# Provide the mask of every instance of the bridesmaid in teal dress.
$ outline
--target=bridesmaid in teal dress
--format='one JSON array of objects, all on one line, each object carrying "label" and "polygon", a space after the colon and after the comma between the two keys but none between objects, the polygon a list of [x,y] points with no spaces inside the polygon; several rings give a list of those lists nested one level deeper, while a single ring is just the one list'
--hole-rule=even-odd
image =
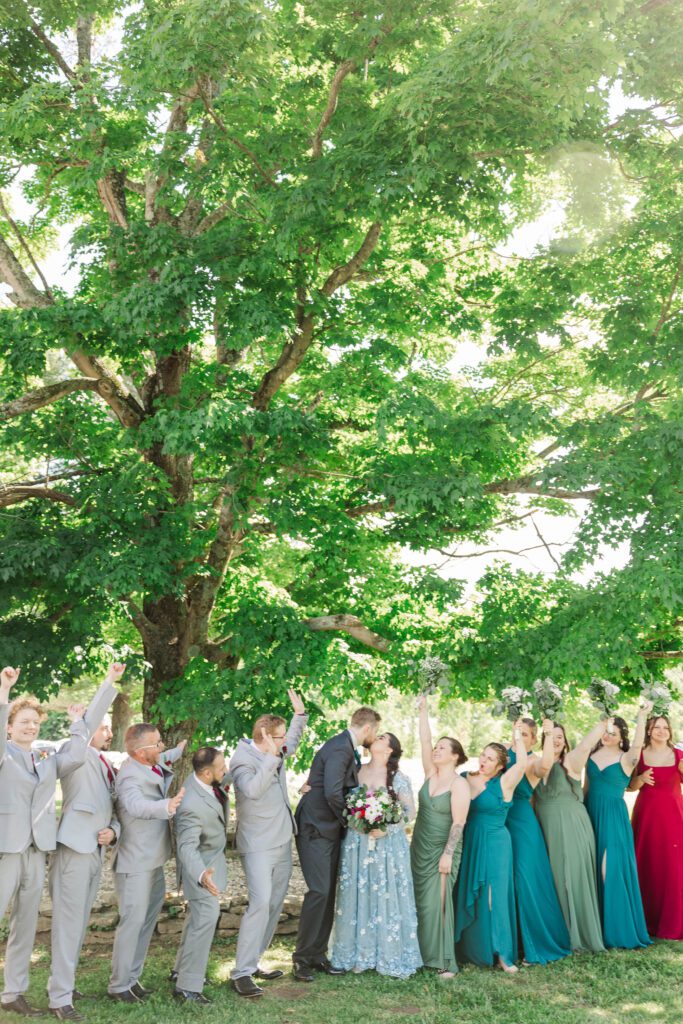
[{"label": "bridesmaid in teal dress", "polygon": [[[544,738],[542,758],[531,753],[537,738],[537,726],[532,718],[522,718],[519,727],[528,755],[526,774],[514,791],[512,805],[507,817],[506,826],[511,835],[513,854],[513,872],[520,940],[525,964],[544,964],[568,956],[571,952],[569,934],[561,910],[542,832],[532,807],[532,798],[539,781],[549,773],[553,763],[553,723],[547,719],[542,726]],[[516,754],[509,750],[509,765],[516,764]]]},{"label": "bridesmaid in teal dress", "polygon": [[452,979],[458,971],[455,955],[453,891],[459,868],[462,846],[462,835],[470,803],[469,785],[456,771],[457,766],[468,759],[459,741],[451,737],[441,737],[433,747],[425,696],[420,701],[420,738],[425,781],[419,792],[419,807],[411,845],[411,863],[418,922],[418,939],[423,962],[426,967],[434,968],[442,979]]},{"label": "bridesmaid in teal dress", "polygon": [[466,776],[471,792],[470,812],[465,830],[462,859],[455,900],[455,935],[457,956],[481,966],[492,966],[497,962],[505,972],[517,972],[517,930],[512,859],[512,841],[505,824],[515,788],[524,777],[527,763],[527,751],[521,737],[520,724],[516,722],[514,749],[517,763],[508,768],[508,751],[502,744],[494,743],[485,747],[479,759],[479,771]]},{"label": "bridesmaid in teal dress", "polygon": [[628,727],[623,718],[615,717],[612,731],[606,731],[587,764],[586,788],[586,806],[592,822],[596,839],[598,888],[605,946],[612,948],[641,948],[650,945],[637,872],[633,835],[624,798],[624,793],[640,755],[644,740],[646,719],[651,706],[647,704],[639,711],[633,745],[629,746]]}]

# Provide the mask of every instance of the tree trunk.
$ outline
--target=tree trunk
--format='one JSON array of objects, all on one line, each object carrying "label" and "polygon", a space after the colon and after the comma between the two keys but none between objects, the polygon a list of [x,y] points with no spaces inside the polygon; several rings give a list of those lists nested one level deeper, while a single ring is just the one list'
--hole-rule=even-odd
[{"label": "tree trunk", "polygon": [[124,751],[124,739],[126,731],[130,725],[133,716],[133,712],[129,700],[129,696],[127,690],[121,690],[114,701],[112,709],[112,730],[113,734],[112,745],[112,749],[118,751]]}]

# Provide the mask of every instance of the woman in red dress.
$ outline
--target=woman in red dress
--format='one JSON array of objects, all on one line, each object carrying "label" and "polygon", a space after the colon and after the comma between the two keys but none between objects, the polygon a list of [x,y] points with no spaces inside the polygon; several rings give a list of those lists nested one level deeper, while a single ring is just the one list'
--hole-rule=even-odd
[{"label": "woman in red dress", "polygon": [[683,781],[683,752],[673,747],[670,721],[665,715],[650,718],[646,727],[646,740],[630,788],[639,791],[632,817],[638,873],[648,931],[651,935],[664,939],[683,940],[683,795],[681,789]]}]

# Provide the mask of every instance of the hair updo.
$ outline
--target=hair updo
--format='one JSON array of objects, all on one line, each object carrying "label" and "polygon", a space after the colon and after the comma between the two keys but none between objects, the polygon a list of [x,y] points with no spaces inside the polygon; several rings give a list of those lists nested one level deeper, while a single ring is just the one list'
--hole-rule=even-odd
[{"label": "hair updo", "polygon": [[468,760],[467,755],[460,741],[453,737],[443,736],[436,742],[448,742],[452,755],[458,757],[457,766],[459,766]]}]

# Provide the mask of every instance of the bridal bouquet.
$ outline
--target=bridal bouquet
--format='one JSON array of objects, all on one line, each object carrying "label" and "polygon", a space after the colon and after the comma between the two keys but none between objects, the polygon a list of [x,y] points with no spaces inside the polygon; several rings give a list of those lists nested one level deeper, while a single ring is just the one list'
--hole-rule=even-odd
[{"label": "bridal bouquet", "polygon": [[[376,829],[385,830],[388,825],[402,823],[405,819],[405,814],[399,800],[392,796],[385,787],[371,789],[365,785],[361,785],[349,793],[346,800],[346,805],[343,813],[348,827],[362,834],[368,835],[372,831]],[[368,836],[368,847],[370,851],[375,849],[375,837]]]},{"label": "bridal bouquet", "polygon": [[592,703],[601,713],[602,717],[612,717],[616,711],[620,687],[608,681],[594,678],[587,689],[587,693]]},{"label": "bridal bouquet", "polygon": [[653,706],[650,714],[653,718],[668,715],[673,699],[671,692],[665,684],[659,683],[647,682],[641,678],[641,694],[644,699],[651,702]]},{"label": "bridal bouquet", "polygon": [[535,701],[538,708],[541,719],[549,719],[552,721],[558,720],[561,716],[564,696],[560,687],[549,678],[535,680],[532,686]]},{"label": "bridal bouquet", "polygon": [[409,662],[408,667],[416,675],[421,695],[428,696],[440,691],[447,694],[452,689],[452,681],[450,677],[448,665],[436,656],[428,656],[417,662]]},{"label": "bridal bouquet", "polygon": [[510,721],[515,722],[521,717],[530,715],[530,696],[529,692],[519,687],[509,687],[502,690],[500,697],[491,710],[492,714],[498,717],[504,714]]}]

